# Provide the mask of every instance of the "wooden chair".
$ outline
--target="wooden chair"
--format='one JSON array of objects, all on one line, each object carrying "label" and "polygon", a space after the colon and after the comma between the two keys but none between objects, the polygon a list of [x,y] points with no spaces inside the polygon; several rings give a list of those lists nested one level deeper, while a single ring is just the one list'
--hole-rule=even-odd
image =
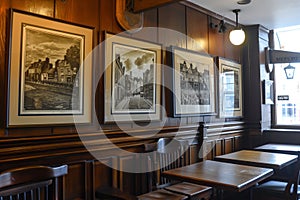
[{"label": "wooden chair", "polygon": [[212,193],[212,188],[210,187],[194,184],[175,181],[169,180],[161,176],[161,173],[165,170],[183,166],[183,159],[182,152],[183,148],[181,144],[178,140],[174,140],[163,138],[159,139],[157,143],[149,144],[145,144],[145,151],[150,152],[156,151],[158,153],[153,153],[151,158],[149,155],[146,162],[148,168],[147,179],[147,183],[149,186],[149,192],[136,196],[127,193],[117,188],[113,187],[101,187],[96,190],[96,198],[100,199],[113,200],[150,200],[154,199],[159,200],[159,199],[164,200],[175,200],[194,199],[203,200],[209,199]]},{"label": "wooden chair", "polygon": [[[152,178],[153,172],[151,164],[152,164],[150,156],[146,156],[141,161],[143,164],[147,172],[145,175],[145,185],[147,185],[148,191],[152,191],[148,193],[144,196],[143,195],[137,196],[133,195],[121,190],[116,182],[113,181],[112,186],[102,186],[96,189],[95,197],[100,200],[144,200],[161,199],[180,200],[187,199],[187,196],[182,195],[175,193],[170,192],[166,190],[160,189],[162,190],[156,189],[158,190],[153,191],[152,184],[153,186]],[[113,169],[112,169],[117,175],[117,173],[121,173],[123,172]],[[116,159],[118,158],[113,158]]]},{"label": "wooden chair", "polygon": [[36,166],[21,167],[4,171],[0,174],[0,200],[37,200],[35,199],[44,200],[57,200],[62,199],[57,188],[58,181],[58,177],[60,177],[67,174],[68,170],[67,165],[63,165],[58,167]]},{"label": "wooden chair", "polygon": [[298,161],[294,169],[294,174],[292,174],[292,178],[287,181],[271,180],[264,182],[253,188],[253,199],[262,200],[268,199],[269,200],[296,200],[300,199],[300,188],[299,184],[300,178],[300,162]]},{"label": "wooden chair", "polygon": [[[181,142],[175,139],[167,138],[162,138],[158,140],[158,141],[156,146],[152,145],[153,146],[149,145],[145,147],[146,151],[151,151],[156,150],[158,154],[155,154],[153,159],[154,161],[154,166],[156,170],[153,182],[155,183],[153,191],[139,196],[140,199],[151,199],[152,196],[157,194],[157,193],[161,194],[167,191],[173,194],[178,194],[184,196],[180,198],[197,199],[205,200],[210,198],[212,194],[212,188],[206,186],[184,182],[173,181],[163,177],[161,174],[163,171],[180,167],[184,166],[183,158],[183,154],[184,148]],[[161,198],[156,197],[156,199],[172,199],[176,199],[176,197],[171,197],[167,198],[160,195]]]}]

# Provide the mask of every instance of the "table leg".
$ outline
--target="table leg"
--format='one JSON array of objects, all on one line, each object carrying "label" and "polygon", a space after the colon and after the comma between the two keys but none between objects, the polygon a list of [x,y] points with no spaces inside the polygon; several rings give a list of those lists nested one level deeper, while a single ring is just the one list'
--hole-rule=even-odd
[{"label": "table leg", "polygon": [[223,189],[218,189],[216,190],[217,196],[217,200],[223,200],[223,196],[224,192]]},{"label": "table leg", "polygon": [[253,187],[249,188],[249,200],[252,200],[253,198]]}]

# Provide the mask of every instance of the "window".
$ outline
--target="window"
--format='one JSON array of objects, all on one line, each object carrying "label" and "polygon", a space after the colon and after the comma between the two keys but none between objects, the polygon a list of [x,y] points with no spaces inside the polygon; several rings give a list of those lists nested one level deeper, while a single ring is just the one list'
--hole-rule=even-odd
[{"label": "window", "polygon": [[[285,63],[283,64],[275,64],[274,69],[274,75],[275,97],[275,123],[278,127],[279,125],[286,126],[300,126],[300,63]],[[297,27],[293,27],[275,30],[275,49],[278,49],[287,51],[300,52],[300,37],[299,39],[300,31],[300,26],[295,26]],[[293,79],[287,79],[285,68],[290,65],[295,67]]]}]

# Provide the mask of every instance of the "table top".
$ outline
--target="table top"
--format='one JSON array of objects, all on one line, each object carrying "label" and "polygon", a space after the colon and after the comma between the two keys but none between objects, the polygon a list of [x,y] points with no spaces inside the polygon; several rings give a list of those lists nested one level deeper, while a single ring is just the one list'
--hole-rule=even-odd
[{"label": "table top", "polygon": [[226,162],[228,162],[238,164],[242,164],[254,166],[261,167],[271,168],[275,170],[279,170],[297,161],[298,156],[296,155],[277,153],[268,152],[251,150],[242,150],[240,151],[239,151],[215,157],[215,160]]},{"label": "table top", "polygon": [[165,171],[162,175],[168,178],[173,179],[201,184],[210,186],[215,187],[221,189],[232,190],[240,192],[271,176],[274,172],[273,169],[256,167],[222,162],[208,160],[201,162],[197,163],[183,167]]},{"label": "table top", "polygon": [[269,143],[271,144],[267,144],[256,147],[255,150],[258,150],[272,152],[284,153],[295,154],[299,155],[300,153],[300,145],[286,144],[277,144]]}]

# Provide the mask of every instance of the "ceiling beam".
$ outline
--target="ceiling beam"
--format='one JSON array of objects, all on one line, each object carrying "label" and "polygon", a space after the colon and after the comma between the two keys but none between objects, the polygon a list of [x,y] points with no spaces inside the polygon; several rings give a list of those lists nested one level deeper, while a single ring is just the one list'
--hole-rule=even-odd
[{"label": "ceiling beam", "polygon": [[133,12],[137,13],[140,12],[153,8],[159,7],[164,5],[181,1],[183,0],[133,0]]}]

